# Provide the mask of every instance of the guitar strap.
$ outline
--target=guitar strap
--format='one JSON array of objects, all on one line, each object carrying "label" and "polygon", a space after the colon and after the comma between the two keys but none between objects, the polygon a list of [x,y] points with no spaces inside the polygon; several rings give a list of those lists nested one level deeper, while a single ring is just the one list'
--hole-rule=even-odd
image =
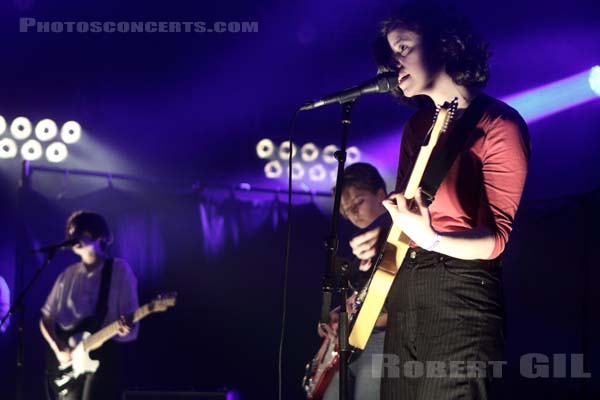
[{"label": "guitar strap", "polygon": [[105,262],[102,272],[100,289],[98,299],[97,301],[95,314],[93,318],[94,320],[94,332],[100,329],[101,325],[105,318],[108,311],[108,298],[113,267],[114,258],[108,258]]},{"label": "guitar strap", "polygon": [[462,117],[453,128],[444,146],[436,150],[435,155],[430,158],[420,184],[422,190],[424,202],[428,205],[434,201],[436,192],[452,165],[466,145],[468,137],[473,130],[483,114],[484,110],[493,102],[493,98],[481,92],[473,101],[465,111]]}]

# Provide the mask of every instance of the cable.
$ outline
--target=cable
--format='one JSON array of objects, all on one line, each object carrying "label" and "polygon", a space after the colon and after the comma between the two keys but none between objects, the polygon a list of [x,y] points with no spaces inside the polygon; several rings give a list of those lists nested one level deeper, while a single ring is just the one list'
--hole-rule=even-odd
[{"label": "cable", "polygon": [[293,151],[292,143],[294,126],[298,113],[301,111],[299,107],[295,112],[290,123],[289,136],[290,151],[289,154],[288,187],[288,201],[287,210],[288,214],[286,240],[285,247],[284,272],[282,302],[282,317],[278,357],[278,399],[282,400],[282,393],[283,375],[282,371],[283,357],[283,352],[287,312],[287,300],[288,278],[289,265],[291,242],[292,216],[292,161]]}]

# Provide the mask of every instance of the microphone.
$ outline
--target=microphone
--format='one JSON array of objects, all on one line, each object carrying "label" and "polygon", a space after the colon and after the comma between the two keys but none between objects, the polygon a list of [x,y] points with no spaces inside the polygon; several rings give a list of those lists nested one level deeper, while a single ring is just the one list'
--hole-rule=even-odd
[{"label": "microphone", "polygon": [[341,103],[347,102],[355,99],[364,94],[375,93],[386,93],[392,90],[398,85],[398,74],[395,72],[386,72],[380,74],[366,82],[360,85],[349,88],[326,96],[319,100],[304,104],[300,109],[302,111],[309,110],[329,104],[338,102]]},{"label": "microphone", "polygon": [[73,239],[69,239],[62,242],[58,244],[46,246],[38,249],[32,250],[33,253],[48,253],[55,252],[62,249],[68,248],[80,242],[81,238],[75,238]]}]

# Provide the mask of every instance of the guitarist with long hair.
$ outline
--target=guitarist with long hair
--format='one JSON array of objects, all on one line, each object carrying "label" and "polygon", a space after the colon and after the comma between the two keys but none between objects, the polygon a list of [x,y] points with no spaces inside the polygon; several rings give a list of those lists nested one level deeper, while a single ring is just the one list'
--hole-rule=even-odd
[{"label": "guitarist with long hair", "polygon": [[[66,229],[67,239],[74,239],[78,242],[72,247],[73,252],[81,257],[81,261],[66,268],[58,277],[41,311],[40,329],[51,350],[48,356],[48,383],[50,391],[55,391],[60,400],[100,400],[120,398],[121,343],[133,341],[137,338],[139,325],[126,320],[124,316],[128,315],[138,308],[137,280],[131,268],[125,260],[108,258],[107,248],[113,240],[111,232],[104,218],[98,213],[87,211],[77,211],[68,218]],[[94,358],[100,361],[100,367],[93,373],[83,374],[64,388],[56,387],[54,381],[58,367],[70,363],[73,358],[74,343],[69,343],[69,336],[83,329],[92,333],[118,319],[118,335],[93,353]]]}]

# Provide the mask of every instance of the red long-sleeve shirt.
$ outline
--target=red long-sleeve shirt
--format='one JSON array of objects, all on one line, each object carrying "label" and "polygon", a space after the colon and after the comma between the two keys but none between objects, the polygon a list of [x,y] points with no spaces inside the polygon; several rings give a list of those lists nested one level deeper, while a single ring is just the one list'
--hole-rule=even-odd
[{"label": "red long-sleeve shirt", "polygon": [[[485,110],[482,116],[468,137],[466,146],[456,159],[437,191],[434,202],[429,207],[433,228],[438,232],[458,232],[486,226],[493,232],[495,240],[493,252],[488,258],[493,260],[502,253],[508,240],[523,190],[527,172],[527,164],[530,154],[530,142],[527,126],[517,111],[499,100],[494,100]],[[396,190],[403,190],[410,175],[410,169],[416,158],[425,136],[433,121],[434,110],[428,109],[416,112],[406,124],[402,135]],[[435,158],[436,151],[452,133],[451,129],[446,136],[442,136],[432,155]]]}]

